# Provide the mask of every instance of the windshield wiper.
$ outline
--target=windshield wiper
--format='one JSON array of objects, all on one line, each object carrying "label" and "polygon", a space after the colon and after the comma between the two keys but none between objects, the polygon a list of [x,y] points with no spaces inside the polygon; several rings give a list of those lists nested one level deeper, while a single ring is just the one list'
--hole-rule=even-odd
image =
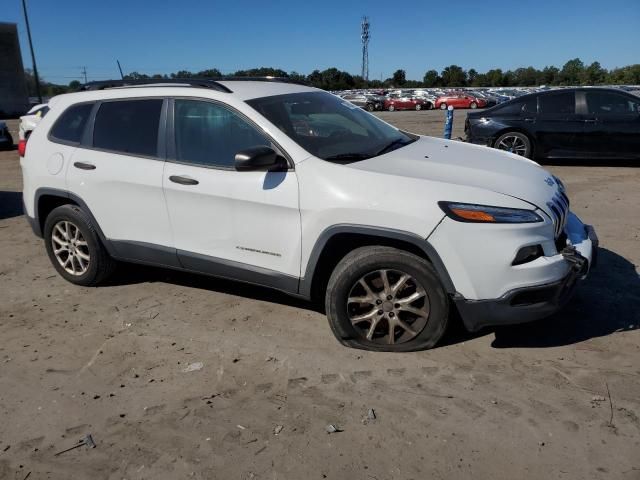
[{"label": "windshield wiper", "polygon": [[371,155],[362,153],[354,152],[349,153],[343,153],[325,157],[325,160],[363,160],[371,158]]},{"label": "windshield wiper", "polygon": [[411,143],[416,140],[407,140],[400,138],[392,141],[374,154],[373,156],[378,156],[388,152],[394,149],[394,147],[399,146],[403,146],[407,145]]}]

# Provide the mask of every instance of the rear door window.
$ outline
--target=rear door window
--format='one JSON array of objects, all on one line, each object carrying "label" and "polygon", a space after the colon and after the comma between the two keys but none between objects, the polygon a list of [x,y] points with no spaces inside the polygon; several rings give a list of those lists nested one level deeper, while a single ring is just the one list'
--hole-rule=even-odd
[{"label": "rear door window", "polygon": [[49,133],[51,139],[58,142],[76,144],[80,143],[86,124],[92,109],[95,103],[84,103],[71,106],[65,110],[55,122]]},{"label": "rear door window", "polygon": [[574,91],[563,91],[561,92],[553,93],[542,95],[539,102],[540,108],[540,113],[554,115],[571,114],[575,114],[575,95]]},{"label": "rear door window", "polygon": [[636,101],[624,95],[615,92],[597,91],[587,91],[586,94],[587,109],[589,114],[600,116],[632,114],[636,114],[640,113],[640,98]]},{"label": "rear door window", "polygon": [[163,99],[145,99],[143,100],[122,100],[105,102],[101,104],[95,118],[92,147],[125,154],[147,156],[156,156],[158,143],[159,123]]}]

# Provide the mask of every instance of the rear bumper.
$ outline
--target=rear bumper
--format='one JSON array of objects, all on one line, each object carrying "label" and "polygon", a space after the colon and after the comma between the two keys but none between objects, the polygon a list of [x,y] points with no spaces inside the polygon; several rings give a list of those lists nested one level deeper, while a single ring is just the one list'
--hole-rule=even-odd
[{"label": "rear bumper", "polygon": [[570,299],[579,281],[585,278],[591,269],[595,266],[597,259],[598,238],[593,227],[589,225],[584,225],[584,236],[581,241],[570,246],[561,252],[564,259],[570,266],[569,271],[564,278],[554,282],[511,290],[498,299],[482,300],[468,300],[458,295],[453,300],[466,327],[470,331],[477,331],[484,327],[524,323],[548,317],[563,307]]}]

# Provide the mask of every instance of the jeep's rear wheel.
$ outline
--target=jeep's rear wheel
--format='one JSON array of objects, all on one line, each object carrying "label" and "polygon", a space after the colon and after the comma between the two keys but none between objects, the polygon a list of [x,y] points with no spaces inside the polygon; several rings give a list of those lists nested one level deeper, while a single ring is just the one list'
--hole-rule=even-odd
[{"label": "jeep's rear wheel", "polygon": [[435,346],[445,332],[448,319],[448,300],[435,271],[428,261],[405,251],[388,247],[373,246],[359,248],[347,254],[337,266],[330,277],[326,293],[325,306],[330,325],[337,339],[346,346],[376,351],[410,351],[426,349]]},{"label": "jeep's rear wheel", "polygon": [[75,205],[63,205],[53,210],[46,219],[44,231],[45,244],[48,255],[52,263],[60,275],[70,282],[78,285],[89,286],[97,285],[106,279],[113,271],[115,267],[115,262],[108,254],[101,242],[89,217],[82,209]]}]

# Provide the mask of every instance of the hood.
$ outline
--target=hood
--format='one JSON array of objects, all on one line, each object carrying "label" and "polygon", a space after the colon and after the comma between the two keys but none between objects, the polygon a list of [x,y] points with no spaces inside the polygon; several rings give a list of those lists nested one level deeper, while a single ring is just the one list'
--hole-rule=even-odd
[{"label": "hood", "polygon": [[[422,137],[409,145],[380,156],[350,164],[348,167],[385,174],[422,179],[450,184],[475,187],[510,196],[524,201],[540,208],[550,214],[547,204],[556,194],[559,187],[553,175],[531,160],[506,152],[486,147],[431,137]],[[442,199],[455,201],[455,198]]]}]

